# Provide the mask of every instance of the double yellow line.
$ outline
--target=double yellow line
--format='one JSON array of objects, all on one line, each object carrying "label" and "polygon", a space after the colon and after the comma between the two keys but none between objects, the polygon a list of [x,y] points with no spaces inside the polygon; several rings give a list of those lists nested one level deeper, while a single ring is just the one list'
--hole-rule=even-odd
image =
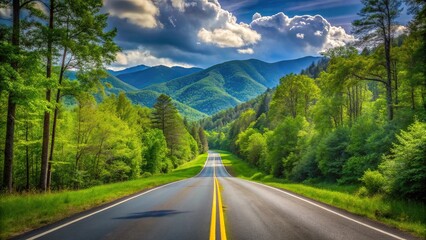
[{"label": "double yellow line", "polygon": [[226,234],[226,232],[224,220],[223,208],[219,182],[215,174],[215,166],[213,166],[214,171],[213,178],[213,186],[214,184],[213,191],[212,213],[211,215],[210,236],[210,240],[216,240],[216,234],[217,216],[216,218],[217,212],[217,206],[218,204],[219,214],[220,239],[222,240],[226,240],[227,239]]}]

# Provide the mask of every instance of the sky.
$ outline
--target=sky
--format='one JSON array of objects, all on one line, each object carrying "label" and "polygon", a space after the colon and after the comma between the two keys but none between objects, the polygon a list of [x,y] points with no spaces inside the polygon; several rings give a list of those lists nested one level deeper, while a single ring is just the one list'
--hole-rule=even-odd
[{"label": "sky", "polygon": [[[117,61],[108,67],[115,70],[142,64],[149,66],[164,65],[169,66],[200,67],[204,68],[230,60],[239,60],[255,58],[268,62],[272,62],[309,56],[316,56],[327,49],[349,43],[356,39],[352,34],[351,23],[358,18],[357,14],[362,7],[361,0],[120,0],[104,0],[104,10],[110,14],[109,27],[118,29],[116,40],[117,44],[122,48],[122,52],[117,55]],[[409,18],[404,11],[399,20],[402,24],[406,24]]]}]

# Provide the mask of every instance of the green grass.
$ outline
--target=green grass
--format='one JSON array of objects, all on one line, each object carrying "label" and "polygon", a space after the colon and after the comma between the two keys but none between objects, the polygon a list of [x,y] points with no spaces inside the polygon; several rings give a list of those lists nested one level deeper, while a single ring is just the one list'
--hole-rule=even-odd
[{"label": "green grass", "polygon": [[98,186],[82,190],[74,191],[68,191],[40,194],[0,195],[0,238],[4,239],[59,220],[77,213],[115,200],[142,191],[161,185],[194,176],[201,171],[206,159],[207,154],[202,154],[194,160],[184,164],[169,174],[157,175],[150,177],[129,181]]},{"label": "green grass", "polygon": [[221,151],[216,151],[221,154],[223,162],[230,173],[234,176],[245,179],[263,183],[267,185],[287,190],[310,198],[325,203],[348,211],[349,212],[375,220],[411,233],[420,237],[425,238],[426,234],[426,207],[423,203],[392,199],[388,199],[382,196],[362,197],[357,195],[358,186],[342,186],[335,184],[324,183],[312,185],[290,183],[283,180],[274,178],[271,176],[266,176],[254,167],[229,152]]}]

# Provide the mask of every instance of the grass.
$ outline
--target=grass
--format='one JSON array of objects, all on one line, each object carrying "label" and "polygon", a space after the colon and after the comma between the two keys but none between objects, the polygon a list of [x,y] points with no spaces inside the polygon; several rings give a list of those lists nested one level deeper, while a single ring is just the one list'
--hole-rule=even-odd
[{"label": "grass", "polygon": [[0,195],[0,238],[4,239],[59,220],[72,215],[101,205],[135,193],[143,191],[157,186],[187,178],[194,176],[202,170],[206,159],[207,154],[202,154],[194,160],[184,164],[170,173],[129,181],[103,185],[98,186],[82,190],[57,192],[52,193],[38,194]]},{"label": "grass", "polygon": [[322,202],[348,211],[352,213],[372,219],[411,233],[420,237],[425,238],[426,234],[426,207],[423,203],[393,199],[388,199],[382,196],[362,197],[357,194],[358,186],[344,186],[326,183],[311,185],[299,184],[291,183],[265,175],[258,170],[229,152],[221,151],[216,151],[220,153],[224,164],[233,176],[262,183],[271,186],[287,190],[307,197]]}]

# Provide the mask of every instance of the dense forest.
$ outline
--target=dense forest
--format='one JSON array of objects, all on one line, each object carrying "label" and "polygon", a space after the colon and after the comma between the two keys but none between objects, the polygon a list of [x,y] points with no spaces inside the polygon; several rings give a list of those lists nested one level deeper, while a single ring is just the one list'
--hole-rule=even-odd
[{"label": "dense forest", "polygon": [[[107,76],[105,66],[113,61],[119,48],[114,41],[116,30],[106,30],[108,15],[102,12],[102,0],[79,1],[59,0],[36,1],[28,0],[1,1],[0,8],[11,8],[13,19],[0,21],[0,135],[0,158],[2,189],[8,192],[38,189],[42,191],[53,189],[77,189],[105,183],[127,180],[158,173],[165,173],[181,164],[194,158],[198,153],[207,151],[207,141],[203,129],[182,119],[171,99],[165,95],[160,95],[152,109],[132,104],[123,93],[111,94],[107,95],[101,80]],[[72,80],[67,77],[70,70],[73,74]]]},{"label": "dense forest", "polygon": [[267,93],[248,104],[222,112],[202,122],[206,128],[210,129],[208,136],[210,147],[230,150],[268,174],[291,181],[308,183],[333,182],[340,184],[362,184],[360,193],[370,195],[378,193],[394,197],[426,201],[426,80],[426,61],[425,30],[426,24],[425,1],[406,1],[409,13],[415,15],[403,35],[396,36],[398,27],[396,19],[403,10],[401,1],[363,1],[364,7],[359,14],[359,19],[352,23],[358,40],[356,44],[331,49],[324,53],[325,60],[311,66],[299,75],[291,74],[281,78],[279,86],[274,90],[270,102]]}]

